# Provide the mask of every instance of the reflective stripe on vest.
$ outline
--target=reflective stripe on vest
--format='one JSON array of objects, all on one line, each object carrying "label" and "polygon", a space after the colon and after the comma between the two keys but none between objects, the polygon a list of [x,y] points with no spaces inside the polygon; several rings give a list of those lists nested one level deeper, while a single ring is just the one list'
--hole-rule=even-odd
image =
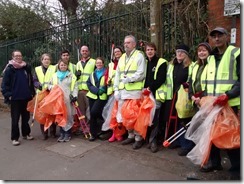
[{"label": "reflective stripe on vest", "polygon": [[[52,76],[56,71],[56,66],[54,65],[49,65],[47,70],[45,74],[45,76],[42,69],[42,66],[35,67],[35,71],[37,75],[38,80],[41,84],[42,85],[42,89],[48,88],[47,87],[47,86]],[[41,90],[37,90],[38,93]]]},{"label": "reflective stripe on vest", "polygon": [[[166,91],[165,84],[163,84],[156,90],[155,95],[156,93],[156,100],[163,102],[164,102],[167,94]],[[160,58],[157,63],[155,70],[154,76],[154,80],[156,80],[158,70],[161,65],[166,62],[167,63],[168,61],[162,58]]]},{"label": "reflective stripe on vest", "polygon": [[[216,68],[216,64],[214,56],[210,55],[208,59],[208,63],[207,67],[206,74],[207,75],[205,83],[206,83],[207,95],[210,96],[217,96],[221,95],[230,90],[235,83],[237,81],[238,77],[236,73],[237,69],[236,68],[236,58],[240,53],[240,48],[237,48],[231,45],[226,49],[226,50],[219,64],[218,68]],[[229,100],[228,102],[230,106],[236,106],[240,105],[240,96]]]},{"label": "reflective stripe on vest", "polygon": [[79,80],[77,82],[79,91],[80,90],[88,90],[88,88],[86,82],[88,79],[91,73],[94,71],[95,67],[96,60],[92,58],[90,58],[87,62],[85,66],[85,68],[83,68],[81,61],[78,62],[76,66],[78,72],[79,69],[81,71],[81,75]]},{"label": "reflective stripe on vest", "polygon": [[[98,95],[96,94],[94,94],[90,91],[89,90],[86,96],[91,98],[94,99],[98,99]],[[90,79],[93,86],[97,86],[95,84],[94,74],[93,72],[90,76]],[[98,86],[105,86],[105,78],[103,75],[100,80],[100,85]],[[105,93],[101,94],[103,95],[99,95],[99,99],[102,100],[106,100],[107,98],[107,94]]]},{"label": "reflective stripe on vest", "polygon": [[121,73],[120,74],[120,78],[119,89],[125,89],[129,91],[136,90],[142,90],[143,86],[143,81],[141,81],[130,83],[125,84],[121,82],[121,79],[124,78],[125,74],[128,77],[132,76],[137,70],[137,62],[133,59],[138,57],[136,56],[141,52],[137,50],[135,50],[133,54],[130,57],[127,63],[125,63],[126,59],[126,53],[125,53],[121,56],[120,61],[118,64],[119,69]]},{"label": "reflective stripe on vest", "polygon": [[109,85],[108,86],[107,91],[107,95],[111,95],[112,94],[114,90],[113,87],[114,83],[114,79],[116,71],[115,69],[114,71],[114,63],[113,62],[109,63],[109,67],[108,65],[109,70],[108,79],[111,81]]}]

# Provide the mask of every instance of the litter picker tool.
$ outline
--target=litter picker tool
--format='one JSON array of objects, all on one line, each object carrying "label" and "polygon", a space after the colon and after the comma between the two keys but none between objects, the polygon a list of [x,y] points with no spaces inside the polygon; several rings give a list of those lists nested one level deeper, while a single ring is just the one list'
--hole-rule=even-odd
[{"label": "litter picker tool", "polygon": [[189,123],[185,125],[185,126],[180,129],[174,134],[169,138],[163,142],[163,146],[166,147],[170,146],[171,142],[172,143],[183,134],[185,133],[191,122],[189,122]]},{"label": "litter picker tool", "polygon": [[85,137],[86,138],[92,137],[91,136],[90,129],[86,121],[85,122],[85,117],[81,112],[79,108],[78,103],[77,101],[73,102],[72,101],[72,105],[75,107],[76,111],[80,124],[82,131]]},{"label": "litter picker tool", "polygon": [[75,43],[77,48],[77,53],[78,63],[80,59],[80,57],[79,59],[80,53],[79,47],[80,41],[80,39],[75,39]]}]

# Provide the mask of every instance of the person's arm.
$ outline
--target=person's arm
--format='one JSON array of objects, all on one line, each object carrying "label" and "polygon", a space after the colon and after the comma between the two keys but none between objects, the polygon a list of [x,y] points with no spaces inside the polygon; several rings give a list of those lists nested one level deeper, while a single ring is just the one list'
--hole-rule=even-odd
[{"label": "person's arm", "polygon": [[88,88],[90,92],[94,94],[98,94],[99,88],[98,88],[91,83],[91,78],[90,80],[91,76],[91,75],[95,75],[93,72],[89,77],[86,83],[87,83]]},{"label": "person's arm", "polygon": [[8,67],[7,67],[4,73],[1,86],[1,91],[5,99],[5,102],[7,102],[12,95],[11,85],[13,80],[11,76],[11,70],[10,66]]},{"label": "person's arm", "polygon": [[167,62],[165,62],[161,64],[158,70],[157,74],[156,79],[153,83],[154,84],[149,84],[149,87],[151,91],[156,91],[161,85],[165,83],[166,79],[167,71]]},{"label": "person's arm", "polygon": [[237,56],[236,61],[236,73],[238,77],[237,81],[235,83],[232,87],[231,90],[230,90],[225,93],[228,97],[230,99],[240,96],[240,56],[241,55]]}]

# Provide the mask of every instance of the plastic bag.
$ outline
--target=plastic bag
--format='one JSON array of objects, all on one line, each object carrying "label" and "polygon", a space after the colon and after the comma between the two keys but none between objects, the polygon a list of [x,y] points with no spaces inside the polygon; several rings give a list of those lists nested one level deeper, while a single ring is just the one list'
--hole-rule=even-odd
[{"label": "plastic bag", "polygon": [[111,95],[105,106],[102,113],[102,116],[104,120],[104,122],[102,126],[102,131],[106,131],[110,129],[110,124],[112,117],[112,114],[115,115],[114,117],[113,115],[113,118],[117,118],[116,117],[116,113],[114,114],[112,113],[115,102],[115,99],[113,94],[112,97]]},{"label": "plastic bag", "polygon": [[197,165],[203,165],[207,163],[209,156],[212,143],[211,142],[211,131],[212,125],[216,118],[218,113],[220,112],[223,107],[217,106],[213,106],[213,104],[215,97],[206,97],[208,98],[203,97],[201,100],[201,106],[199,110],[193,117],[187,130],[185,134],[185,138],[189,140],[191,140],[196,144],[194,148],[187,154],[187,158],[191,160],[191,162]]},{"label": "plastic bag", "polygon": [[213,125],[211,133],[211,140],[214,145],[219,148],[224,149],[229,149],[240,148],[240,122],[237,116],[233,111],[229,105],[226,105],[218,115],[216,120],[214,124]]},{"label": "plastic bag", "polygon": [[186,118],[193,117],[196,112],[196,111],[193,106],[191,100],[188,99],[188,92],[185,91],[183,87],[183,85],[181,85],[180,88],[177,93],[177,100],[175,106],[179,118]]},{"label": "plastic bag", "polygon": [[123,120],[123,124],[126,128],[127,130],[134,129],[134,127],[136,120],[137,120],[140,107],[141,99],[128,99],[130,100],[125,100],[121,109],[121,113]]},{"label": "plastic bag", "polygon": [[49,93],[49,91],[45,90],[40,92],[32,99],[32,100],[28,102],[27,109],[27,111],[34,113],[35,103],[37,103],[36,106],[35,114],[34,118],[37,122],[41,124],[45,124],[46,120],[51,117],[49,116],[51,115],[42,112],[39,110],[41,102]]},{"label": "plastic bag", "polygon": [[57,126],[65,127],[65,126],[67,122],[67,108],[64,101],[64,95],[62,89],[57,85],[55,85],[47,96],[40,102],[40,106],[39,110],[40,112],[48,114],[52,116],[52,119],[47,119],[44,125],[44,131],[48,129],[51,125],[54,121],[55,122],[59,125]]},{"label": "plastic bag", "polygon": [[155,112],[156,107],[156,103],[154,98],[152,94],[148,95],[150,96],[144,96],[143,99],[138,115],[138,117],[135,124],[134,128],[139,134],[140,135],[145,139],[146,138],[147,130],[148,126],[151,126],[152,124],[153,119]]}]

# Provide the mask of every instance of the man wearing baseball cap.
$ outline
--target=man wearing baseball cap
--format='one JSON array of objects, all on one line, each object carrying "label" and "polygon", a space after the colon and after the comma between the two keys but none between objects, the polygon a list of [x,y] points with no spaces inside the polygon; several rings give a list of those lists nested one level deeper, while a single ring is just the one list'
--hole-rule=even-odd
[{"label": "man wearing baseball cap", "polygon": [[[237,115],[240,108],[240,48],[233,46],[228,44],[228,33],[225,28],[220,27],[216,27],[209,34],[213,44],[214,48],[211,54],[208,58],[208,63],[206,67],[206,96],[216,96],[216,100],[214,101],[213,105],[224,106],[228,103],[228,104],[233,110]],[[211,164],[205,167],[201,168],[201,171],[206,172],[223,169],[221,162],[220,149],[213,144],[211,150],[210,154],[210,158]],[[230,160],[231,166],[230,171],[236,173],[240,178],[240,147],[238,148],[233,148],[227,149],[227,153]],[[227,140],[230,137],[226,137]]]},{"label": "man wearing baseball cap", "polygon": [[214,36],[216,32],[217,33],[224,34],[228,35],[228,33],[226,29],[221,27],[217,27],[210,32],[210,36]]}]

